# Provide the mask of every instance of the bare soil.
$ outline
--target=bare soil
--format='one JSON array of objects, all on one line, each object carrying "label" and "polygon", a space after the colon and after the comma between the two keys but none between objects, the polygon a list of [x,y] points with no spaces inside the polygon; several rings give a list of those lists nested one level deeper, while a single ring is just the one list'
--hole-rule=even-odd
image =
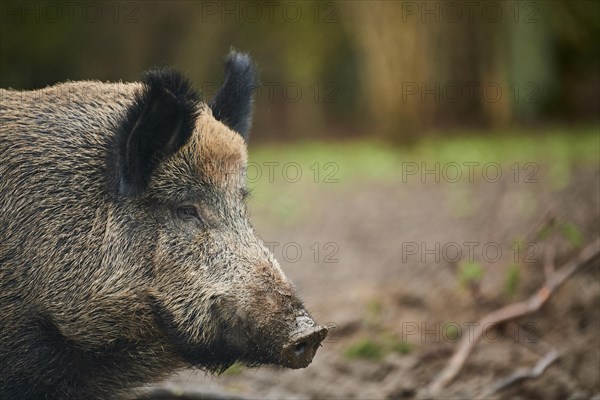
[{"label": "bare soil", "polygon": [[[599,236],[599,170],[590,167],[571,172],[570,182],[560,189],[544,183],[543,176],[536,184],[516,183],[507,178],[494,183],[480,181],[466,184],[407,182],[358,182],[333,188],[319,186],[307,194],[308,212],[292,225],[281,223],[264,208],[255,207],[254,224],[266,241],[278,241],[275,254],[317,320],[335,327],[309,368],[293,371],[266,367],[257,369],[235,368],[220,376],[211,376],[199,371],[183,371],[172,377],[167,384],[246,398],[298,399],[311,398],[406,399],[423,397],[425,388],[444,367],[456,346],[457,335],[469,334],[469,327],[487,313],[503,305],[528,298],[543,281],[543,243],[524,243],[533,245],[517,251],[510,247],[515,240],[523,240],[548,209],[577,228],[584,244]],[[598,263],[577,272],[538,313],[518,321],[524,332],[508,325],[492,331],[478,344],[458,376],[443,392],[443,398],[471,398],[480,396],[493,384],[521,367],[532,367],[541,356],[531,349],[537,342],[560,351],[560,357],[540,378],[523,382],[499,393],[494,397],[505,399],[600,399],[600,282]],[[460,281],[460,265],[468,256],[469,245],[474,249],[474,258],[483,268],[480,293],[475,297]],[[558,266],[578,251],[564,239],[558,248]],[[520,262],[514,291],[507,289],[507,279],[515,254]],[[297,243],[303,252],[299,260],[289,246],[285,255],[282,248],[289,243]],[[503,252],[498,260],[494,251],[499,246]],[[320,254],[315,258],[314,243],[318,243]],[[456,259],[456,248],[463,252],[461,260]],[[370,352],[372,343],[379,347]]]}]

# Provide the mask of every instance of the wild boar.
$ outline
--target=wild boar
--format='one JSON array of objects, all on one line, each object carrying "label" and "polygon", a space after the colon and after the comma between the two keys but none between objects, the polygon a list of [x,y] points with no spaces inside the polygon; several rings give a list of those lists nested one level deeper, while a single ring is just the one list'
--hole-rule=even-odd
[{"label": "wild boar", "polygon": [[224,83],[209,104],[202,102],[188,80],[171,69],[152,70],[138,83],[69,82],[33,91],[0,90],[0,397],[8,399],[86,399],[127,397],[132,388],[162,379],[177,369],[191,365],[213,372],[222,371],[236,361],[252,366],[271,364],[292,368],[307,367],[328,331],[310,317],[294,288],[250,224],[246,204],[247,137],[250,131],[256,80],[254,64],[247,55],[233,52],[226,58]]}]

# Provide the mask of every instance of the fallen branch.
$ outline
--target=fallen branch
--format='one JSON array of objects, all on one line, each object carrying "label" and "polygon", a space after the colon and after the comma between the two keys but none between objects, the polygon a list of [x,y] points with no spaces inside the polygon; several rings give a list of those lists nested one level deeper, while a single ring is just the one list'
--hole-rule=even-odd
[{"label": "fallen branch", "polygon": [[577,257],[547,277],[545,284],[531,297],[525,301],[509,305],[492,312],[480,320],[474,330],[473,335],[463,336],[456,351],[444,369],[429,386],[428,390],[430,394],[437,395],[443,387],[453,380],[464,364],[468,356],[483,334],[498,324],[507,321],[536,312],[542,307],[561,284],[569,278],[578,268],[596,258],[600,253],[600,238],[584,248]]},{"label": "fallen branch", "polygon": [[556,351],[552,350],[539,360],[533,368],[520,368],[511,375],[499,381],[481,397],[486,398],[518,382],[520,382],[526,379],[532,379],[537,378],[542,375],[548,366],[558,359],[559,355]]}]

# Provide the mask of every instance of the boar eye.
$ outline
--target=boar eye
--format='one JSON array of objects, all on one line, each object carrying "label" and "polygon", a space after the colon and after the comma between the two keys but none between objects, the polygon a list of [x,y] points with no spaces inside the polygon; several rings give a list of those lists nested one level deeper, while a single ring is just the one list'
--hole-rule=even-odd
[{"label": "boar eye", "polygon": [[200,220],[200,216],[199,215],[198,210],[195,206],[189,205],[184,205],[186,206],[181,206],[177,208],[176,213],[177,211],[177,215],[181,220],[188,221],[194,219]]}]

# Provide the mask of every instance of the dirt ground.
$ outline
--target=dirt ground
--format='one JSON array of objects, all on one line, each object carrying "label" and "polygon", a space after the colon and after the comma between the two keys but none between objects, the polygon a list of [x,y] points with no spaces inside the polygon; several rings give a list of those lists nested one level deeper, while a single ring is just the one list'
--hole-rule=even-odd
[{"label": "dirt ground", "polygon": [[[172,377],[166,384],[243,398],[300,399],[308,398],[405,399],[424,397],[424,389],[441,370],[453,352],[459,335],[465,335],[479,318],[500,306],[525,299],[543,283],[542,263],[544,244],[529,242],[533,247],[516,250],[510,246],[517,239],[523,240],[547,210],[553,210],[560,219],[576,227],[583,245],[598,236],[600,172],[594,166],[571,172],[569,183],[560,188],[544,184],[543,176],[537,184],[516,183],[507,178],[495,183],[480,181],[466,184],[407,182],[358,182],[333,188],[318,186],[304,193],[309,211],[291,225],[280,223],[266,208],[254,207],[254,224],[266,242],[277,241],[274,253],[317,320],[335,327],[309,367],[294,371],[266,367],[258,369],[233,368],[220,376],[209,376],[200,371],[183,371]],[[577,272],[538,313],[518,321],[523,331],[511,325],[492,331],[478,344],[458,376],[443,392],[442,398],[480,398],[493,384],[521,367],[532,367],[540,357],[531,347],[553,347],[561,355],[540,378],[519,383],[492,397],[509,399],[600,399],[600,283],[598,262]],[[473,249],[474,258],[483,268],[479,291],[474,295],[461,281],[461,262],[454,251],[461,250],[465,260],[470,245]],[[578,251],[562,239],[557,247],[558,265]],[[521,262],[510,292],[506,287],[515,255]],[[499,245],[503,254],[497,260],[494,251]],[[303,253],[299,260],[293,250],[299,246]],[[315,256],[314,243],[322,250]]]}]

